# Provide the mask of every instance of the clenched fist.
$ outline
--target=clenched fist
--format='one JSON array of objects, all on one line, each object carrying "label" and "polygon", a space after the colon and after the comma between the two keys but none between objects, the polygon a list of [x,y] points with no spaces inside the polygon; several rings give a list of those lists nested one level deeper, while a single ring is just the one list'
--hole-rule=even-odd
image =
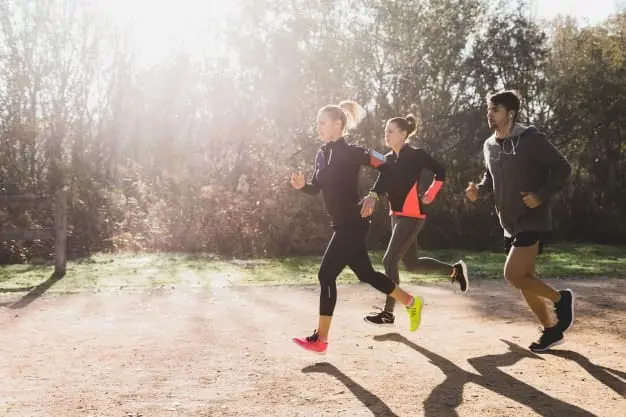
[{"label": "clenched fist", "polygon": [[522,198],[525,205],[531,209],[539,207],[542,203],[539,197],[535,194],[531,192],[521,192]]},{"label": "clenched fist", "polygon": [[478,195],[479,193],[478,188],[473,182],[469,182],[468,186],[465,191],[466,192],[466,196],[469,201],[474,202],[478,199]]}]

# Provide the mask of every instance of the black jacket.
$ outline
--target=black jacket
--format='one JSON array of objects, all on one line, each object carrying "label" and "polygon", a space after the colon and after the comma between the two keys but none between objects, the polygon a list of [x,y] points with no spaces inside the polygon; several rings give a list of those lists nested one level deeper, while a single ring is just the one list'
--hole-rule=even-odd
[{"label": "black jacket", "polygon": [[[407,144],[402,148],[397,156],[393,151],[386,154],[385,157],[387,167],[381,167],[379,175],[371,190],[381,194],[387,193],[391,208],[394,212],[401,212],[405,206],[406,201],[410,193],[414,187],[419,191],[419,180],[423,169],[426,169],[434,173],[434,181],[445,181],[445,171],[444,167],[431,157],[422,149],[413,147]],[[416,194],[415,200],[406,205],[421,213],[420,203]]]},{"label": "black jacket", "polygon": [[358,179],[361,166],[370,166],[370,150],[362,147],[346,143],[345,138],[326,144],[317,151],[315,162],[315,170],[311,181],[301,190],[308,194],[322,193],[326,209],[331,218],[333,227],[340,226],[353,226],[369,222],[361,217],[359,201]]}]

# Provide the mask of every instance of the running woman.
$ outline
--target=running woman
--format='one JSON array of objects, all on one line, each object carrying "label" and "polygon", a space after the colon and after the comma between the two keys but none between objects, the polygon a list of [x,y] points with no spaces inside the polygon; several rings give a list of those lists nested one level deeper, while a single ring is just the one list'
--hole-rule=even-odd
[{"label": "running woman", "polygon": [[[409,137],[416,133],[418,121],[412,113],[405,117],[396,117],[387,121],[385,129],[385,142],[392,150],[385,157],[387,168],[381,169],[378,177],[369,194],[364,200],[362,206],[362,216],[370,216],[380,195],[386,195],[389,201],[392,233],[388,246],[383,258],[385,272],[397,285],[399,282],[398,265],[401,259],[406,259],[407,251],[413,247],[426,220],[426,215],[422,210],[421,204],[428,205],[434,201],[445,180],[445,169],[422,149],[413,147],[408,144]],[[459,285],[462,292],[466,292],[470,286],[466,263],[462,260],[452,265],[432,258],[420,257],[413,262],[404,262],[410,269],[424,273],[433,273],[451,276]],[[394,325],[395,319],[394,312],[395,300],[388,296],[381,312],[365,315],[364,320],[369,323],[380,326]],[[434,173],[433,181],[420,200],[419,191],[419,179],[424,168]]]},{"label": "running woman", "polygon": [[322,192],[326,210],[330,216],[333,233],[322,259],[318,275],[320,286],[319,318],[318,327],[311,336],[293,338],[294,342],[306,350],[321,354],[326,352],[328,345],[328,336],[337,299],[336,279],[346,266],[351,268],[359,280],[367,283],[401,303],[405,306],[409,317],[410,331],[416,331],[420,324],[423,301],[420,297],[414,297],[400,288],[387,276],[374,270],[367,250],[366,239],[370,222],[368,218],[362,217],[359,204],[358,177],[361,166],[379,167],[383,165],[382,155],[361,147],[347,143],[344,136],[348,128],[357,124],[365,112],[356,102],[345,101],[337,105],[327,105],[320,109],[317,116],[317,130],[320,138],[324,144],[318,151],[315,158],[315,170],[310,182],[306,183],[303,173],[295,173],[291,174],[291,185],[296,189],[312,195]]},{"label": "running woman", "polygon": [[[513,287],[520,290],[529,307],[543,326],[543,332],[538,341],[531,344],[528,349],[535,352],[545,351],[563,342],[564,334],[574,323],[574,292],[568,289],[558,291],[536,277],[536,257],[542,250],[545,239],[552,227],[550,200],[563,186],[571,172],[570,165],[560,152],[547,140],[546,135],[533,126],[524,126],[516,122],[521,102],[517,92],[506,90],[486,96],[488,127],[495,132],[484,142],[483,150],[486,169],[479,184],[469,183],[465,194],[470,201],[476,201],[480,195],[492,192],[495,200],[495,208],[504,232],[504,245],[507,256],[503,275]],[[557,323],[553,322],[546,300],[552,305],[556,313]]]}]

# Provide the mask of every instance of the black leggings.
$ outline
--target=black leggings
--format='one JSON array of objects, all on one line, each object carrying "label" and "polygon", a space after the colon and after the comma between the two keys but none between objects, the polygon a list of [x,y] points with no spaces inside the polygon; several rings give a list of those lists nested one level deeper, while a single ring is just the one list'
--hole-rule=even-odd
[{"label": "black leggings", "polygon": [[388,295],[396,288],[392,280],[382,273],[375,271],[370,260],[366,244],[366,237],[368,229],[368,224],[360,224],[354,227],[342,228],[338,227],[333,234],[323,256],[318,275],[320,286],[320,301],[319,314],[325,316],[332,316],[334,311],[337,299],[337,292],[336,279],[346,266],[351,268],[359,280],[368,283],[378,290]]}]

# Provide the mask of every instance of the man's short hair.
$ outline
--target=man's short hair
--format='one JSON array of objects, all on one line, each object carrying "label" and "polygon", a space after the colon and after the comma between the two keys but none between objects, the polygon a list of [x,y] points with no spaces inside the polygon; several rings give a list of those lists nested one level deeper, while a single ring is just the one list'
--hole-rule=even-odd
[{"label": "man's short hair", "polygon": [[486,101],[495,106],[502,105],[508,113],[510,111],[515,111],[515,118],[517,118],[521,104],[521,100],[519,92],[512,90],[503,90],[487,94]]}]

